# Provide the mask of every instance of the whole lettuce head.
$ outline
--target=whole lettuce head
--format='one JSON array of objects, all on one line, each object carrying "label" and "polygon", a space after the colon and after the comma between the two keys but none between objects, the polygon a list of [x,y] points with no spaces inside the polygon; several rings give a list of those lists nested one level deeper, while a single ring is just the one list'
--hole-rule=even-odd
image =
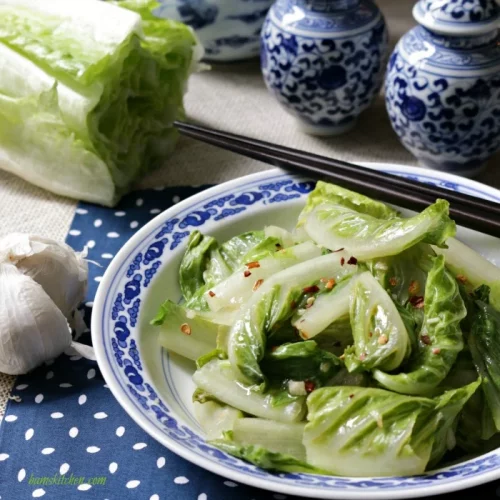
[{"label": "whole lettuce head", "polygon": [[136,179],[165,160],[175,144],[176,133],[172,126],[173,120],[183,116],[182,101],[187,79],[200,55],[196,38],[190,28],[178,22],[156,18],[150,13],[155,2],[128,1],[122,5],[138,12],[96,0],[44,0],[0,0],[0,167],[55,193],[105,205],[114,205]]}]

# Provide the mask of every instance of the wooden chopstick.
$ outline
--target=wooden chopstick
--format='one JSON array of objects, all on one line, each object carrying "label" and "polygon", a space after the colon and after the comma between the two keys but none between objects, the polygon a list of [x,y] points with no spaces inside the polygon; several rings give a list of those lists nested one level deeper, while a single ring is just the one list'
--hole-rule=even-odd
[{"label": "wooden chopstick", "polygon": [[495,236],[500,237],[500,204],[408,179],[403,178],[350,163],[284,147],[262,141],[182,122],[173,123],[182,134],[278,167],[335,182],[347,188],[358,190],[370,196],[411,209],[419,211],[434,203],[437,198],[447,199],[450,203],[450,214],[458,224]]}]

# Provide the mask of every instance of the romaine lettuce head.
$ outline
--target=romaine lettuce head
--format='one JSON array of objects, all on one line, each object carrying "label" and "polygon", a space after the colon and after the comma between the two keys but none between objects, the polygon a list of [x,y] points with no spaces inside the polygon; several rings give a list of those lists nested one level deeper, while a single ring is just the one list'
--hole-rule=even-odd
[{"label": "romaine lettuce head", "polygon": [[59,194],[105,205],[113,205],[137,178],[164,160],[175,144],[176,134],[172,122],[183,115],[182,101],[187,79],[192,69],[197,41],[191,29],[180,23],[157,19],[142,20],[139,14],[96,0],[48,0],[43,2],[34,0],[0,0],[0,163],[1,167],[41,187]]}]

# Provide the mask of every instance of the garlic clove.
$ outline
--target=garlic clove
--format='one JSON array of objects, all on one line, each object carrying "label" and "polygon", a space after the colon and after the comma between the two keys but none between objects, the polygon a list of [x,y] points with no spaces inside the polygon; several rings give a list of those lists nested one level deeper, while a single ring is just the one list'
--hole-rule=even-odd
[{"label": "garlic clove", "polygon": [[45,291],[66,318],[70,319],[73,311],[84,300],[87,288],[88,272],[88,265],[85,259],[86,251],[79,253],[67,245],[50,239],[37,236],[19,233],[14,233],[0,239],[0,262],[9,262],[13,264],[24,274],[40,284]]},{"label": "garlic clove", "polygon": [[12,375],[23,374],[33,369],[45,361],[56,357],[71,345],[72,339],[67,320],[63,314],[45,291],[42,286],[18,270],[14,264],[8,263],[0,263],[0,371]]}]

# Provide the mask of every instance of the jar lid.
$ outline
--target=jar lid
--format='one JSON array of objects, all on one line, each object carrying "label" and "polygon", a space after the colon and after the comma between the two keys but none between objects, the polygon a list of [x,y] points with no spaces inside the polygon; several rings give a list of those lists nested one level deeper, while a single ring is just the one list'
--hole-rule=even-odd
[{"label": "jar lid", "polygon": [[426,28],[437,33],[452,35],[474,35],[488,32],[500,28],[500,7],[496,0],[419,0],[415,5],[413,9],[413,15],[416,21]]}]

